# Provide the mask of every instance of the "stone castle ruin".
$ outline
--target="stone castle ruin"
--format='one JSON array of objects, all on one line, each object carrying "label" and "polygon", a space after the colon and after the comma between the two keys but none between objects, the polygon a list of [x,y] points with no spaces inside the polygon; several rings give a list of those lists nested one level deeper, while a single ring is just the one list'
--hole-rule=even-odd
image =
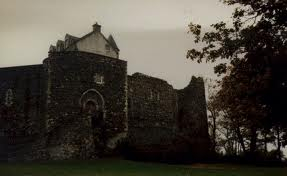
[{"label": "stone castle ruin", "polygon": [[208,155],[209,143],[204,85],[203,79],[193,77],[187,87],[181,90],[176,90],[166,81],[139,73],[127,75],[127,62],[119,59],[119,49],[114,39],[111,35],[107,38],[101,33],[101,25],[95,24],[92,32],[80,38],[67,34],[64,41],[59,40],[56,45],[50,47],[48,58],[44,59],[43,64],[24,66],[0,68],[0,160],[6,161],[29,160],[89,159],[111,155],[120,150],[125,154],[140,159],[146,157],[162,159],[183,156],[194,158],[203,158]]}]

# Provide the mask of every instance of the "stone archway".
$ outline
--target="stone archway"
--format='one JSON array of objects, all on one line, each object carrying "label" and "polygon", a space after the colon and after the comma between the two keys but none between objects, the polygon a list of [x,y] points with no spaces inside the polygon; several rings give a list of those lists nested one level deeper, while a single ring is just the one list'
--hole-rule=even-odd
[{"label": "stone archway", "polygon": [[96,153],[97,152],[101,152],[105,146],[106,144],[106,134],[105,113],[105,102],[103,97],[97,90],[93,89],[88,89],[90,90],[85,91],[82,95],[79,102],[82,110],[82,115],[86,118],[90,119],[91,129],[93,133],[94,144]]},{"label": "stone archway", "polygon": [[98,110],[102,110],[104,113],[104,118],[105,116],[105,101],[103,97],[100,92],[99,92],[95,89],[90,89],[86,91],[82,94],[82,95],[79,101],[79,103],[82,108],[82,110],[85,110],[87,108],[87,104],[88,106],[92,106],[93,103],[95,105]]},{"label": "stone archway", "polygon": [[105,101],[101,93],[99,92],[95,89],[90,89],[86,91],[82,94],[82,95],[79,102],[83,112],[84,112],[90,115],[97,115],[95,114],[101,112],[102,114],[103,119],[105,119],[106,115],[105,106]]}]

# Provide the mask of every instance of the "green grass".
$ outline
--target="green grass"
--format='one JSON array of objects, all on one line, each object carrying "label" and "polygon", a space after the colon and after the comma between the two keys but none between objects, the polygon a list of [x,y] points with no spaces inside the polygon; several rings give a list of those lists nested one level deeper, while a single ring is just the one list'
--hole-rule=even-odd
[{"label": "green grass", "polygon": [[172,165],[153,163],[148,163],[111,159],[103,159],[105,160],[89,161],[71,161],[53,162],[31,163],[0,163],[0,176],[112,176],[116,175],[121,176],[266,176],[287,176],[287,168],[271,168],[253,167],[234,165],[213,164],[209,165],[201,165],[197,164],[193,165]]}]

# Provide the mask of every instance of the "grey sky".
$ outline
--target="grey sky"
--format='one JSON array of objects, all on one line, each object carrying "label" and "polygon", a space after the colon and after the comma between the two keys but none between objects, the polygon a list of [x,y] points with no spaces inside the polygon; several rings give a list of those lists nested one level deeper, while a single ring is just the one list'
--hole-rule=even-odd
[{"label": "grey sky", "polygon": [[102,29],[104,34],[112,33],[121,50],[120,54],[120,58],[128,61],[128,72],[131,74],[137,71],[147,74],[165,79],[176,88],[183,88],[188,82],[192,75],[212,76],[213,71],[211,65],[200,64],[200,65],[185,59],[186,51],[194,46],[191,38],[187,31],[187,26],[190,21],[198,22],[205,26],[207,26],[222,19],[228,20],[232,12],[232,8],[224,6],[217,0],[0,0],[0,67],[12,66],[16,65],[39,64],[47,56],[47,52],[50,44],[55,44],[58,39],[63,39],[66,33],[77,36],[81,36],[91,31],[91,25],[97,21],[103,26]]}]

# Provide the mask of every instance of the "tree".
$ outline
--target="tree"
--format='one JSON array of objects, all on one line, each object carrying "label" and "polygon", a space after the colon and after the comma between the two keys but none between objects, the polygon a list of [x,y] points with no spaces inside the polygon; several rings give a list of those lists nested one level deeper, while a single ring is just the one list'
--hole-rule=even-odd
[{"label": "tree", "polygon": [[218,100],[215,98],[218,90],[219,86],[216,80],[209,79],[205,79],[205,83],[207,84],[208,98],[207,105],[207,109],[209,113],[208,116],[209,121],[209,125],[211,140],[211,147],[214,152],[218,151],[217,141],[218,137],[217,132],[218,128],[217,123],[219,116],[220,118],[219,102],[215,101]]},{"label": "tree", "polygon": [[[278,73],[277,69],[286,66],[287,47],[287,1],[283,0],[224,0],[223,3],[230,5],[237,5],[232,16],[233,23],[230,25],[222,21],[212,25],[212,31],[201,34],[201,25],[190,23],[189,27],[190,31],[195,37],[194,43],[202,42],[205,46],[200,50],[192,49],[187,52],[187,58],[201,63],[204,59],[207,62],[214,62],[222,59],[224,60],[213,69],[219,75],[226,74],[222,81],[221,89],[218,93],[218,101],[222,102],[222,107],[236,132],[238,140],[244,152],[249,152],[253,155],[257,148],[257,141],[259,132],[267,134],[271,127],[277,131],[278,154],[283,140],[284,135],[280,135],[287,125],[286,113],[283,109],[282,97],[287,98],[286,94],[287,76],[286,69]],[[245,144],[249,144],[247,148]]]}]

